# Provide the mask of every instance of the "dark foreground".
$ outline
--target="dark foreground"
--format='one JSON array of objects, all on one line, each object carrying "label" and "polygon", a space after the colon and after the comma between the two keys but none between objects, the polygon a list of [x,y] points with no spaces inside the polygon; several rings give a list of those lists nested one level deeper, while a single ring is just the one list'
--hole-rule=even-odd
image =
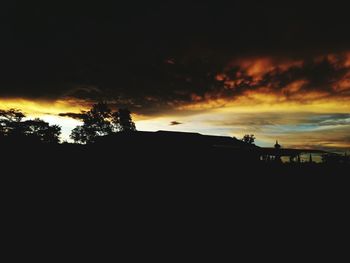
[{"label": "dark foreground", "polygon": [[1,168],[1,179],[4,190],[9,192],[9,200],[20,198],[23,202],[34,199],[38,202],[47,202],[47,206],[54,204],[62,204],[73,209],[86,205],[115,210],[117,206],[133,207],[158,204],[163,208],[176,204],[190,209],[203,205],[211,205],[217,207],[227,206],[228,210],[234,206],[275,204],[283,206],[300,199],[299,204],[307,206],[308,200],[329,202],[334,199],[343,201],[348,200],[349,186],[349,166],[344,164],[288,164],[266,163],[228,155],[206,149],[181,151],[180,147],[171,151],[159,146],[154,148],[126,147],[109,147],[102,145],[80,146],[82,145],[45,145],[10,147],[2,147]]},{"label": "dark foreground", "polygon": [[124,199],[142,198],[154,197],[160,201],[165,197],[185,199],[189,196],[208,198],[218,197],[223,195],[252,198],[258,199],[262,196],[281,196],[293,197],[297,192],[306,194],[314,192],[322,195],[347,193],[350,180],[350,169],[349,164],[329,163],[301,163],[285,164],[272,162],[268,163],[259,161],[254,152],[241,148],[235,152],[231,149],[207,147],[200,144],[189,147],[180,143],[167,144],[151,142],[144,140],[134,143],[123,143],[123,137],[118,143],[108,140],[90,145],[76,145],[72,144],[52,145],[23,142],[19,143],[10,142],[0,144],[1,150],[1,177],[6,187],[6,180],[16,191],[33,193],[42,192],[63,199],[76,196],[94,197],[99,198],[106,195],[117,195]]},{"label": "dark foreground", "polygon": [[[153,148],[131,147],[122,147],[62,145],[49,146],[45,145],[2,145],[1,152],[2,224],[9,232],[7,242],[19,239],[26,244],[36,244],[33,238],[40,238],[40,256],[43,250],[52,257],[60,254],[69,248],[80,249],[82,255],[90,255],[97,249],[111,251],[117,248],[127,253],[130,259],[142,254],[142,258],[183,258],[180,254],[188,249],[198,255],[208,255],[205,248],[229,251],[236,250],[235,257],[240,253],[247,257],[258,254],[262,258],[264,254],[276,256],[277,251],[290,255],[285,249],[291,247],[295,254],[294,243],[309,248],[312,237],[312,244],[324,243],[336,238],[325,238],[336,233],[343,233],[344,229],[341,225],[346,219],[349,196],[349,167],[345,165],[306,164],[296,165],[267,164],[203,149],[199,150],[175,148],[171,150],[158,146]],[[213,262],[222,254],[214,253]],[[98,253],[95,258],[100,260],[104,254]],[[53,248],[60,248],[58,254]]]},{"label": "dark foreground", "polygon": [[96,180],[113,180],[130,181],[134,180],[149,181],[155,180],[159,182],[164,181],[193,181],[212,180],[217,182],[222,181],[245,181],[254,180],[262,182],[268,180],[277,181],[285,179],[292,180],[316,180],[340,178],[345,179],[350,176],[349,164],[339,163],[292,163],[262,162],[249,153],[243,151],[235,152],[204,148],[192,148],[152,146],[112,146],[104,144],[100,144],[86,146],[70,144],[56,145],[34,144],[23,144],[19,145],[9,144],[0,144],[2,175],[6,177],[12,176],[29,177],[34,178],[38,176],[49,179],[58,178],[69,180],[79,180],[83,178],[92,178]]}]

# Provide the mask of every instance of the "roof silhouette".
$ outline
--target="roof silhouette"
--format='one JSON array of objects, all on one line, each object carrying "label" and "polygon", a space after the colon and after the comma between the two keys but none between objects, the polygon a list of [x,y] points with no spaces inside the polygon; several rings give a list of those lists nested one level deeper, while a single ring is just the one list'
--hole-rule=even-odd
[{"label": "roof silhouette", "polygon": [[205,135],[198,133],[187,132],[169,131],[160,130],[156,132],[140,131],[132,133],[118,133],[113,135],[102,137],[97,140],[97,143],[113,143],[113,141],[119,141],[115,143],[123,142],[124,143],[139,143],[156,145],[164,147],[171,145],[172,146],[184,146],[189,147],[194,146],[221,147],[241,149],[246,148],[259,148],[259,147],[244,142],[233,137],[225,136]]}]

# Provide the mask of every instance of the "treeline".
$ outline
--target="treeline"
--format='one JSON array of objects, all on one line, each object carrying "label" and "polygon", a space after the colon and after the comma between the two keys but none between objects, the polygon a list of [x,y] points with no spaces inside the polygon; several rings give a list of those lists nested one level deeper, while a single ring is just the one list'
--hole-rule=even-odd
[{"label": "treeline", "polygon": [[46,143],[56,144],[60,141],[61,127],[57,125],[52,125],[38,118],[30,120],[25,120],[26,116],[20,110],[14,109],[8,110],[0,110],[0,138],[17,139],[15,140],[24,139],[29,139],[35,141]]},{"label": "treeline", "polygon": [[[132,132],[136,131],[136,126],[132,119],[131,112],[127,109],[119,109],[116,111],[111,110],[107,103],[102,102],[94,104],[89,111],[84,111],[78,114],[61,114],[61,116],[66,116],[73,117],[82,121],[82,125],[73,129],[70,138],[76,143],[94,143],[97,137],[109,135],[119,132]],[[0,138],[13,139],[17,140],[22,139],[46,143],[56,144],[60,142],[61,127],[57,125],[51,125],[43,120],[38,118],[32,119],[27,119],[24,113],[17,109],[12,109],[8,110],[0,110]]]}]

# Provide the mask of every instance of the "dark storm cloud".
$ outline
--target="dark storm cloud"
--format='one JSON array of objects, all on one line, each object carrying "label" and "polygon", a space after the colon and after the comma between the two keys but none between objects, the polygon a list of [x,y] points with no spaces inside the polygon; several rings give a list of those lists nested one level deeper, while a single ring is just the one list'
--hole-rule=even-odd
[{"label": "dark storm cloud", "polygon": [[60,113],[59,116],[62,117],[67,117],[72,118],[78,120],[82,120],[85,115],[82,113]]},{"label": "dark storm cloud", "polygon": [[175,126],[183,124],[183,123],[176,121],[172,121],[170,124],[171,126]]},{"label": "dark storm cloud", "polygon": [[[322,90],[333,94],[332,84],[345,78],[347,71],[345,67],[337,67],[328,60],[316,62],[312,60],[316,55],[341,52],[349,43],[347,9],[340,4],[308,4],[296,1],[283,2],[241,1],[220,2],[192,1],[162,1],[142,3],[118,3],[114,1],[89,3],[76,1],[18,1],[2,4],[0,29],[2,33],[0,71],[0,97],[56,98],[69,97],[91,101],[108,100],[119,106],[126,106],[138,112],[145,112],[173,107],[178,104],[214,97],[233,97],[268,84],[281,89],[298,80],[308,80],[302,89]],[[252,75],[247,74],[239,77],[242,81],[233,86],[228,83],[239,79],[234,74],[240,70],[239,65],[229,68],[227,83],[217,80],[217,75],[223,72],[234,58],[262,56],[283,57],[304,61],[302,66],[293,66],[285,71],[266,72],[260,80],[254,80]]]}]

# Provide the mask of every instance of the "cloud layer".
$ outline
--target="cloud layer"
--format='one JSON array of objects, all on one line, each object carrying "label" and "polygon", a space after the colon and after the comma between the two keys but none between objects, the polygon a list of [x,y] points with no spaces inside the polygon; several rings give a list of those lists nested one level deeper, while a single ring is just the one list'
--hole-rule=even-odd
[{"label": "cloud layer", "polygon": [[311,145],[323,148],[337,147],[341,148],[348,147],[349,136],[348,114],[350,110],[350,35],[346,33],[349,27],[348,10],[343,3],[332,2],[312,4],[301,1],[234,1],[223,3],[216,1],[152,1],[136,4],[132,2],[85,3],[64,1],[43,3],[14,1],[3,4],[1,9],[0,28],[2,39],[0,43],[0,108],[21,108],[30,116],[43,116],[56,122],[69,121],[69,129],[82,110],[86,110],[92,103],[102,100],[109,102],[112,108],[126,107],[135,113],[134,117],[140,129],[158,130],[165,129],[196,131],[205,133],[238,136],[254,132],[262,144],[271,144],[278,137],[287,145]]}]

